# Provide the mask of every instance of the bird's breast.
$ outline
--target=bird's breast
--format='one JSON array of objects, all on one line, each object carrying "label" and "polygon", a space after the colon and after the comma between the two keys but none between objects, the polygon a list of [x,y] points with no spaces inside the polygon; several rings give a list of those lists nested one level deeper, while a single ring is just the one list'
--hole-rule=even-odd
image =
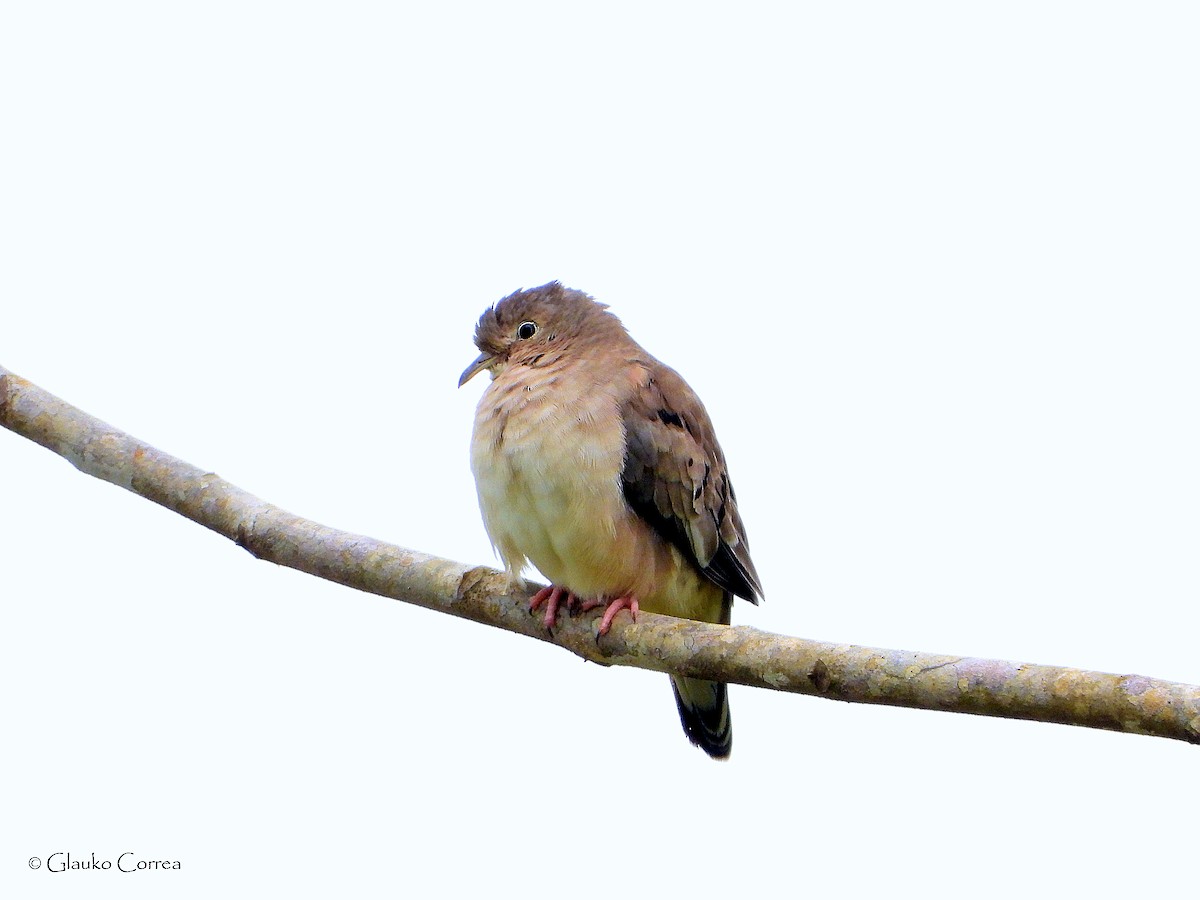
[{"label": "bird's breast", "polygon": [[508,564],[511,552],[522,554],[551,579],[581,594],[598,593],[614,579],[597,570],[612,567],[604,558],[611,553],[628,511],[620,484],[626,441],[620,408],[611,386],[594,382],[575,370],[523,368],[501,374],[486,390],[477,409],[471,459],[486,528]]}]

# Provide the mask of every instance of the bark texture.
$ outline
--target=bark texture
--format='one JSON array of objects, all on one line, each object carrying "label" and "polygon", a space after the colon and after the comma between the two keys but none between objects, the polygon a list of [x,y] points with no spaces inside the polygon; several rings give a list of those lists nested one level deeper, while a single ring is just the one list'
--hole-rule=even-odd
[{"label": "bark texture", "polygon": [[607,636],[596,638],[597,614],[561,618],[552,632],[527,607],[534,586],[509,594],[502,574],[488,567],[469,566],[321,525],[275,507],[214,475],[162,452],[77,409],[0,366],[0,425],[61,455],[83,472],[134,492],[229,538],[254,556],[352,587],[554,643],[596,663],[627,665],[669,673],[856,702],[1043,721],[1143,734],[1200,743],[1200,687],[1133,675],[1119,675],[1050,666],[826,643],[768,633],[746,626],[722,626],[643,613],[636,624],[621,614]]}]

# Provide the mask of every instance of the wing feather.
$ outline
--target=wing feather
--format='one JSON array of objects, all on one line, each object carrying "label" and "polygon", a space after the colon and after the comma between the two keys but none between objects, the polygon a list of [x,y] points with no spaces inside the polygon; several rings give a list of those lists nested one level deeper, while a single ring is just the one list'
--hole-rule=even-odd
[{"label": "wing feather", "polygon": [[627,443],[622,478],[625,497],[633,510],[691,559],[702,573],[720,587],[757,604],[763,592],[753,564],[724,459],[709,418],[698,397],[675,371],[655,361],[646,361],[642,378],[622,408]]}]

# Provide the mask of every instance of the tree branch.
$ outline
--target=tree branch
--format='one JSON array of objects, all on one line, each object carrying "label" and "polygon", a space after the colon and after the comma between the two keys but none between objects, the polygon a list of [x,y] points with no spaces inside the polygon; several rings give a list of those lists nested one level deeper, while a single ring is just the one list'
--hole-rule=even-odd
[{"label": "tree branch", "polygon": [[1200,687],[1132,675],[1123,676],[1067,668],[834,644],[772,634],[744,626],[723,626],[643,613],[635,625],[621,615],[607,636],[596,638],[596,616],[564,617],[551,633],[528,608],[529,591],[507,594],[504,575],[488,567],[473,567],[326,527],[281,510],[221,479],[145,444],[75,408],[0,366],[0,424],[64,457],[83,472],[132,491],[229,538],[255,556],[360,590],[425,607],[560,645],[588,660],[849,701],[1042,721],[1152,735],[1200,744]]}]

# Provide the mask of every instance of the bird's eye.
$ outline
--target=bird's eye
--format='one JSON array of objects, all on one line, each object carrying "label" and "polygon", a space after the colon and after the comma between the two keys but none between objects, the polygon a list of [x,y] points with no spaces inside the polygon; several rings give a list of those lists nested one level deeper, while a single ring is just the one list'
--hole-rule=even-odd
[{"label": "bird's eye", "polygon": [[518,338],[523,340],[528,339],[534,336],[538,329],[535,323],[527,321],[519,325],[516,333]]}]

